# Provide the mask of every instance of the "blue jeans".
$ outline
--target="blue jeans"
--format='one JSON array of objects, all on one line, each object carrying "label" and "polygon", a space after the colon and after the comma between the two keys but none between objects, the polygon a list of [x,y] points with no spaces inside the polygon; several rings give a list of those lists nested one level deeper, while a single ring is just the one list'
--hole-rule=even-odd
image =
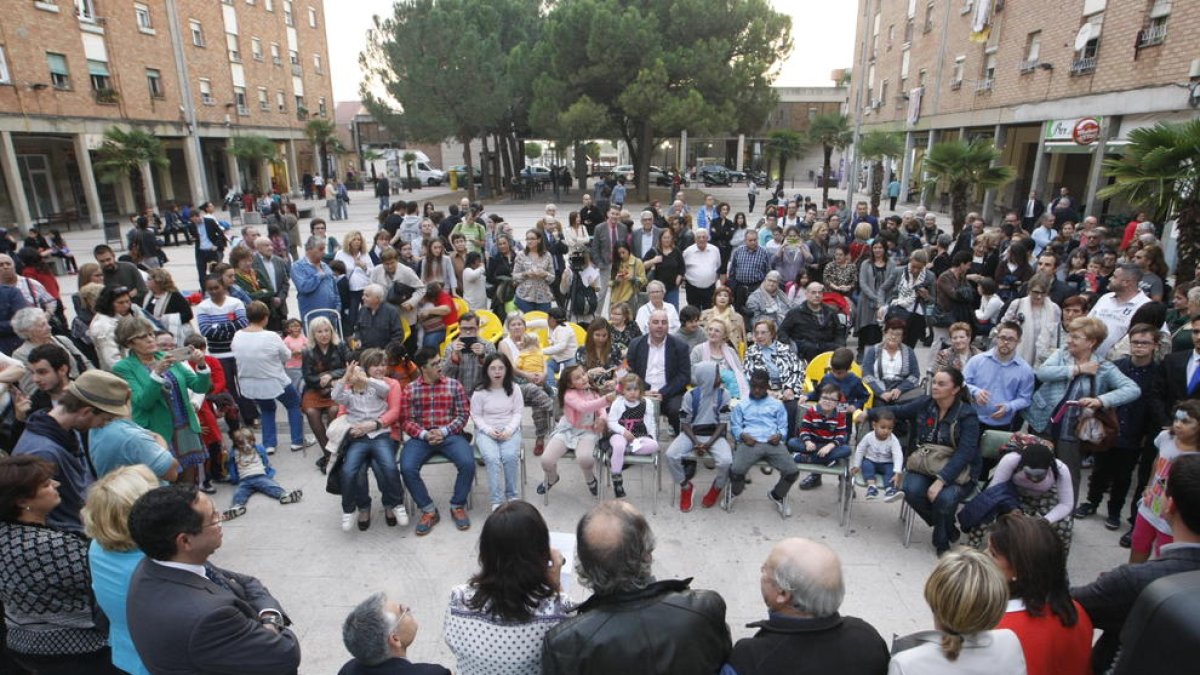
[{"label": "blue jeans", "polygon": [[432,347],[439,350],[446,337],[446,328],[432,331],[425,331],[423,335],[421,345],[424,347]]},{"label": "blue jeans", "polygon": [[825,464],[830,465],[851,455],[852,449],[847,445],[838,445],[824,457],[820,457],[816,451],[811,452],[805,451],[805,442],[799,438],[793,438],[787,442],[788,449],[794,453],[793,458],[797,463],[812,464]]},{"label": "blue jeans", "polygon": [[382,213],[389,210],[389,196],[380,196],[379,199],[379,209]]},{"label": "blue jeans", "polygon": [[507,500],[517,499],[519,494],[518,484],[519,478],[519,460],[522,450],[522,437],[519,431],[507,440],[498,441],[477,430],[475,437],[476,446],[483,458],[488,476],[491,505],[498,505]]},{"label": "blue jeans", "polygon": [[527,301],[515,295],[514,300],[516,305],[522,312],[537,311],[548,311],[551,307],[551,303],[549,302],[540,303]]},{"label": "blue jeans", "polygon": [[864,457],[862,461],[861,468],[863,480],[869,485],[877,477],[880,479],[882,488],[892,487],[894,478],[894,466],[893,462],[874,462]]},{"label": "blue jeans", "polygon": [[262,438],[264,446],[272,448],[277,446],[277,434],[275,414],[276,410],[276,400],[283,404],[287,412],[292,445],[302,445],[304,441],[303,414],[300,405],[300,398],[295,387],[289,383],[282,393],[275,399],[253,399],[261,414]]},{"label": "blue jeans", "polygon": [[263,474],[240,478],[232,503],[233,507],[245,505],[250,497],[255,492],[260,492],[276,500],[282,498],[286,493],[285,489],[272,479]]},{"label": "blue jeans", "polygon": [[475,474],[474,456],[470,446],[461,434],[449,435],[440,445],[433,445],[419,438],[412,438],[404,443],[400,461],[401,473],[417,507],[423,511],[434,511],[435,508],[420,473],[421,468],[433,454],[440,453],[449,459],[457,467],[457,475],[450,503],[451,508],[465,507]]},{"label": "blue jeans", "polygon": [[566,368],[577,364],[577,360],[574,356],[560,363],[551,357],[547,359],[547,373],[546,382],[548,393],[553,397],[557,395],[557,386],[558,374]]},{"label": "blue jeans", "polygon": [[674,289],[667,291],[664,298],[665,302],[667,302],[675,306],[678,311],[679,307],[679,289],[675,287]]},{"label": "blue jeans", "polygon": [[951,534],[957,531],[954,523],[958,505],[970,494],[969,487],[952,484],[945,485],[934,502],[930,502],[927,498],[928,489],[936,479],[932,477],[910,471],[905,473],[903,484],[905,500],[924,521],[933,527],[933,544],[938,554],[950,547]]},{"label": "blue jeans", "polygon": [[403,505],[404,489],[395,459],[395,442],[387,432],[375,438],[363,437],[350,439],[345,448],[346,456],[342,465],[342,513],[352,513],[355,509],[366,510],[371,509],[371,499],[366,478],[366,467],[370,465],[382,493],[382,501],[385,508],[392,508]]}]

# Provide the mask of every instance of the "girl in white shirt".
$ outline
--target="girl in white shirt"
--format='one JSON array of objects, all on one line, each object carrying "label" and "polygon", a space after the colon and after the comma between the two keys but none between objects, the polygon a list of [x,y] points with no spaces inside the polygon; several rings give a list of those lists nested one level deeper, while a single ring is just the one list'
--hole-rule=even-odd
[{"label": "girl in white shirt", "polygon": [[470,405],[471,417],[476,429],[475,441],[484,461],[489,480],[491,508],[494,512],[505,500],[512,501],[519,499],[518,468],[522,445],[521,426],[524,402],[521,390],[513,381],[513,367],[505,355],[494,351],[485,358],[483,365],[486,378],[472,395]]},{"label": "girl in white shirt", "polygon": [[607,422],[610,433],[609,439],[611,450],[610,465],[615,498],[625,498],[622,474],[626,450],[635,454],[651,455],[658,452],[659,446],[657,441],[656,412],[654,401],[644,397],[645,386],[638,375],[630,373],[620,380],[622,395],[614,400],[609,407]]}]

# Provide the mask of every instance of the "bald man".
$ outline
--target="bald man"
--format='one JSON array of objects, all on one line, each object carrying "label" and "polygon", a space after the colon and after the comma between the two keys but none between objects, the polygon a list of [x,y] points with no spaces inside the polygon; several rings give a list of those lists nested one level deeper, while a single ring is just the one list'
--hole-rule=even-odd
[{"label": "bald man", "polygon": [[844,597],[844,586],[840,561],[836,553],[826,545],[805,538],[791,538],[778,543],[771,551],[761,568],[760,587],[763,600],[769,611],[769,619],[747,625],[760,630],[752,637],[739,640],[734,647],[729,663],[739,675],[748,675],[853,673],[857,675],[883,675],[888,671],[889,653],[885,642],[874,628],[860,619],[841,615],[837,612]]}]

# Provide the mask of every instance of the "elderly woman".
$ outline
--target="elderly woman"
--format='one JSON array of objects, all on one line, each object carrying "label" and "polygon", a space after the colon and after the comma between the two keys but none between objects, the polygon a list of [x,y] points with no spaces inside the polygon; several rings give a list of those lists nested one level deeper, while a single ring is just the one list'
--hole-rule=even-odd
[{"label": "elderly woman", "polygon": [[609,320],[610,335],[613,343],[624,355],[634,339],[643,334],[633,319],[632,310],[627,302],[610,303]]},{"label": "elderly woman", "polygon": [[770,393],[776,398],[782,400],[788,415],[788,430],[795,430],[798,407],[797,399],[802,393],[806,363],[799,357],[790,341],[781,341],[777,339],[777,329],[774,323],[769,320],[760,320],[753,324],[753,341],[746,349],[743,372],[750,375],[755,371],[762,371],[768,373]]},{"label": "elderly woman", "polygon": [[133,308],[131,292],[128,287],[106,287],[100,292],[95,305],[96,312],[88,329],[88,334],[96,350],[97,359],[96,363],[99,368],[112,372],[114,366],[122,357],[122,347],[116,337],[116,330],[119,319],[129,316],[137,316]]},{"label": "elderly woman", "polygon": [[787,313],[791,309],[791,305],[782,287],[784,278],[779,271],[768,272],[758,289],[752,292],[746,300],[745,311],[750,316],[752,325],[757,323],[761,320],[770,320],[776,325],[780,324]]},{"label": "elderly woman", "polygon": [[715,362],[724,385],[732,398],[738,399],[749,397],[749,389],[747,380],[737,353],[729,343],[725,321],[711,318],[707,325],[707,340],[691,349],[690,360],[693,365],[705,362]]},{"label": "elderly woman", "polygon": [[238,387],[242,396],[253,401],[261,412],[262,442],[269,454],[273,453],[278,441],[276,425],[276,400],[282,403],[286,409],[291,436],[291,451],[299,451],[311,443],[304,436],[303,417],[300,398],[284,366],[291,357],[291,352],[278,334],[265,329],[271,312],[265,303],[253,301],[246,310],[248,325],[237,332],[232,341],[231,348],[237,364]]},{"label": "elderly woman", "polygon": [[[1035,392],[1026,419],[1033,431],[1055,441],[1056,455],[1070,468],[1073,494],[1078,496],[1081,464],[1080,443],[1074,432],[1085,408],[1093,412],[1115,408],[1135,400],[1141,395],[1140,388],[1111,362],[1100,359],[1094,352],[1107,336],[1107,327],[1101,320],[1091,317],[1080,317],[1071,322],[1065,348],[1054,352],[1034,372],[1041,385]],[[1077,405],[1065,406],[1066,401],[1077,402]]]},{"label": "elderly woman", "polygon": [[736,349],[740,349],[741,345],[746,344],[745,318],[734,308],[734,292],[727,286],[719,286],[713,294],[713,306],[703,311],[701,315],[701,325],[706,325],[713,319],[718,319],[726,322],[727,336]]},{"label": "elderly woman", "polygon": [[[26,307],[16,312],[11,321],[14,333],[25,341],[10,355],[27,366],[29,353],[35,348],[44,344],[58,344],[72,357],[68,360],[71,381],[76,379],[80,373],[92,367],[91,363],[72,341],[64,337],[53,335],[50,327],[48,314],[40,308]],[[21,390],[27,395],[32,395],[36,389],[33,383],[31,374],[27,374],[21,383]]]},{"label": "elderly woman", "polygon": [[661,310],[667,312],[670,334],[678,331],[681,325],[678,312],[674,305],[665,301],[666,295],[666,288],[662,282],[656,280],[649,282],[646,286],[648,302],[640,307],[637,313],[636,322],[643,334],[648,331],[650,314],[654,311]]},{"label": "elderly woman", "polygon": [[[513,372],[522,394],[524,406],[532,408],[536,438],[533,451],[535,456],[541,456],[545,447],[545,438],[550,432],[553,421],[554,403],[546,389],[546,374],[544,370],[536,372],[525,372],[514,366]],[[519,314],[511,314],[505,320],[506,334],[497,345],[497,350],[506,356],[511,364],[516,364],[520,350],[519,346],[523,341],[527,327],[524,317]]]},{"label": "elderly woman", "polygon": [[91,575],[91,586],[97,602],[109,620],[108,637],[112,650],[112,664],[132,675],[149,675],[138,654],[129,632],[126,616],[126,599],[132,575],[145,556],[133,541],[129,531],[128,518],[133,504],[140,496],[158,487],[158,480],[146,465],[132,465],[119,468],[105,475],[90,486],[82,514],[86,534],[93,539],[88,550],[88,563]]},{"label": "elderly woman", "polygon": [[948,327],[949,341],[948,346],[936,352],[933,363],[934,370],[949,367],[963,370],[970,359],[981,351],[972,344],[973,328],[966,322],[956,322]]},{"label": "elderly woman", "polygon": [[859,342],[858,353],[860,361],[866,346],[877,344],[882,338],[882,326],[883,322],[879,316],[879,310],[887,305],[888,299],[886,293],[888,280],[894,277],[897,269],[888,254],[887,244],[877,238],[869,247],[869,256],[865,256],[859,267],[858,277],[860,292],[859,302],[856,307],[854,324]]},{"label": "elderly woman", "polygon": [[921,377],[921,371],[915,350],[903,342],[906,324],[903,319],[893,318],[886,322],[882,343],[868,347],[862,364],[864,381],[876,395],[878,403],[891,404],[912,399],[922,394],[919,388]]},{"label": "elderly woman", "polygon": [[114,365],[111,371],[126,381],[132,390],[132,421],[165,439],[173,455],[183,469],[181,481],[198,483],[197,473],[207,458],[207,451],[200,439],[201,428],[190,398],[190,393],[206,394],[211,386],[210,374],[203,353],[191,347],[186,361],[156,350],[155,327],[147,320],[139,317],[124,317],[117,328],[117,340],[130,354]]},{"label": "elderly woman", "polygon": [[1027,285],[1028,294],[1010,304],[1001,321],[1012,321],[1022,326],[1022,335],[1015,353],[1031,365],[1036,362],[1038,340],[1047,326],[1055,326],[1060,325],[1062,310],[1047,297],[1054,279],[1048,275],[1038,274],[1031,278]]},{"label": "elderly woman", "polygon": [[329,448],[326,426],[326,416],[336,416],[337,407],[331,396],[333,383],[342,378],[351,359],[351,352],[335,332],[329,319],[324,317],[317,317],[309,325],[310,345],[302,354],[302,373],[305,385],[301,406],[323,455],[316,464],[324,471],[331,453]]},{"label": "elderly woman", "polygon": [[858,279],[858,268],[851,258],[848,246],[844,244],[832,248],[833,254],[833,260],[826,265],[821,276],[827,290],[839,293],[848,300],[852,299],[857,287]]},{"label": "elderly woman", "polygon": [[931,270],[926,269],[929,261],[927,251],[920,249],[913,252],[909,257],[909,264],[901,268],[895,268],[884,285],[883,295],[887,299],[882,319],[892,316],[901,317],[906,323],[904,343],[909,347],[914,347],[924,336],[926,325],[924,317],[929,303],[934,299],[935,278]]},{"label": "elderly woman", "polygon": [[189,336],[196,333],[193,323],[193,311],[191,306],[179,291],[171,275],[167,270],[160,268],[149,271],[147,282],[148,291],[144,306],[145,311],[175,336],[176,340],[181,343]]},{"label": "elderly woman", "polygon": [[98,614],[90,586],[87,539],[79,535],[47,526],[47,516],[61,502],[53,464],[29,455],[0,458],[0,600],[8,627],[6,646],[9,654],[21,666],[35,673],[78,673],[118,675],[105,632],[96,622]]},{"label": "elderly woman", "polygon": [[585,344],[578,348],[576,358],[578,363],[585,368],[592,387],[601,390],[614,378],[618,369],[623,369],[623,356],[621,350],[612,342],[609,323],[602,318],[598,318],[588,325]]},{"label": "elderly woman", "polygon": [[896,419],[910,422],[910,428],[915,430],[917,446],[943,446],[952,449],[952,453],[940,468],[929,466],[923,471],[909,469],[905,472],[903,486],[905,500],[924,521],[933,527],[933,546],[940,557],[960,535],[954,523],[959,504],[971,495],[981,472],[982,460],[979,450],[980,431],[978,417],[968,398],[968,393],[961,371],[945,367],[934,374],[929,395],[920,395],[906,403],[890,406],[877,406],[868,411],[868,419],[874,420],[881,410],[890,410]]},{"label": "elderly woman", "polygon": [[[1031,366],[1035,367],[1039,366],[1054,352],[1066,347],[1067,339],[1071,322],[1087,313],[1089,305],[1089,297],[1082,295],[1075,295],[1064,300],[1061,309],[1061,319],[1057,323],[1044,325],[1041,333],[1038,337],[1035,355],[1035,362],[1031,362]],[[1189,339],[1188,348],[1192,345]]]}]

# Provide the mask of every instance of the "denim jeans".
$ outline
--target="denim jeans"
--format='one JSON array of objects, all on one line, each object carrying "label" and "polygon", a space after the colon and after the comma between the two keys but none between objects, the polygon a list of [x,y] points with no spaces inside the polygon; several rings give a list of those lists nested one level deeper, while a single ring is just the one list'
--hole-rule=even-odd
[{"label": "denim jeans", "polygon": [[285,387],[284,392],[275,399],[253,399],[261,414],[262,439],[264,446],[273,448],[278,446],[277,432],[275,415],[276,409],[276,399],[283,404],[287,412],[292,445],[300,445],[304,444],[304,428],[303,415],[300,404],[300,398],[295,387],[290,384]]},{"label": "denim jeans", "polygon": [[577,360],[574,355],[569,359],[559,362],[552,358],[547,359],[546,385],[547,393],[553,397],[557,396],[557,386],[558,374],[566,368],[577,364]]},{"label": "denim jeans", "polygon": [[793,459],[798,463],[825,465],[830,465],[839,460],[847,458],[851,455],[852,449],[847,445],[837,445],[826,455],[822,457],[815,451],[810,452],[805,450],[805,442],[799,438],[792,438],[787,444],[790,451],[794,453]]},{"label": "denim jeans", "polygon": [[499,441],[477,430],[475,437],[476,446],[483,458],[488,477],[491,505],[498,505],[507,500],[517,499],[519,495],[519,463],[522,450],[522,437],[519,431],[507,440]]},{"label": "denim jeans", "polygon": [[542,303],[526,301],[518,296],[514,297],[515,304],[522,312],[537,311],[548,311],[552,306],[550,302],[546,302]]},{"label": "denim jeans", "polygon": [[434,453],[441,453],[457,467],[457,475],[450,503],[451,508],[465,507],[475,474],[474,456],[470,446],[461,434],[449,435],[441,444],[435,446],[424,440],[414,437],[404,443],[400,461],[401,473],[417,507],[423,511],[434,511],[435,507],[420,473],[421,468]]},{"label": "denim jeans", "polygon": [[421,343],[422,347],[432,347],[439,350],[446,337],[446,329],[444,328],[437,330],[424,332]]},{"label": "denim jeans", "polygon": [[342,466],[342,513],[352,513],[355,509],[366,510],[371,509],[371,499],[365,473],[368,464],[374,473],[382,494],[382,501],[385,508],[392,508],[403,505],[404,489],[395,459],[395,442],[387,432],[373,438],[365,436],[350,440],[345,448],[346,456]]},{"label": "denim jeans", "polygon": [[945,485],[934,502],[930,502],[927,497],[928,490],[936,478],[910,471],[905,473],[903,484],[905,500],[924,521],[933,527],[933,545],[938,553],[950,548],[951,533],[956,531],[954,522],[958,506],[970,493],[970,486],[961,486],[953,484]]},{"label": "denim jeans", "polygon": [[861,469],[863,479],[869,486],[873,479],[877,477],[881,480],[881,487],[885,488],[893,486],[894,474],[894,464],[891,462],[874,462],[865,458],[862,460]]},{"label": "denim jeans", "polygon": [[232,507],[245,505],[250,497],[255,492],[260,492],[274,499],[278,500],[286,494],[286,490],[275,481],[263,474],[241,478],[232,501]]},{"label": "denim jeans", "polygon": [[674,289],[667,291],[664,298],[665,302],[667,302],[675,306],[678,311],[679,307],[679,289],[675,287]]}]

